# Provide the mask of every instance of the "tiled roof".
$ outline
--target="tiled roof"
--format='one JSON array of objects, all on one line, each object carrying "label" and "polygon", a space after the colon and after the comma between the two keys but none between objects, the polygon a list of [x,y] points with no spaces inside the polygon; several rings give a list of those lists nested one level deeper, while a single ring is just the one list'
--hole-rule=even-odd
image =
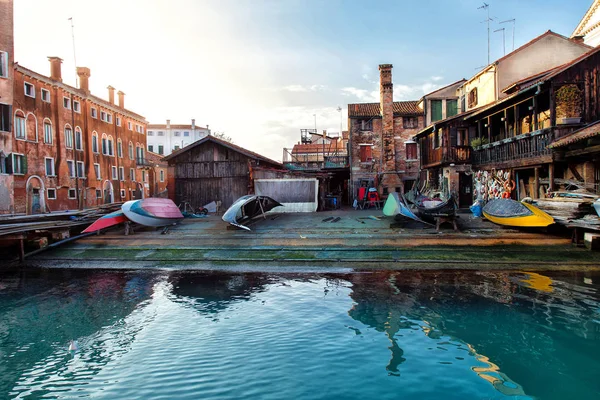
[{"label": "tiled roof", "polygon": [[600,135],[600,120],[594,123],[576,131],[572,133],[565,137],[559,139],[551,143],[548,147],[551,148],[557,148],[566,146],[589,138]]},{"label": "tiled roof", "polygon": [[283,164],[241,147],[234,144],[230,142],[217,138],[211,135],[209,135],[187,146],[173,152],[169,155],[163,158],[164,161],[168,161],[208,141],[211,141],[238,152],[247,156],[250,158],[257,159],[268,163],[278,167],[283,168]]},{"label": "tiled roof", "polygon": [[565,64],[555,67],[545,71],[526,77],[518,81],[514,82],[505,88],[501,90],[504,93],[510,94],[516,90],[521,90],[534,85],[542,79],[548,75],[563,67]]},{"label": "tiled roof", "polygon": [[[377,117],[381,116],[380,111],[380,103],[361,103],[357,104],[348,104],[348,115],[350,118],[363,117]],[[423,115],[423,111],[418,106],[418,101],[401,101],[393,103],[393,110],[394,116],[410,116]]]}]

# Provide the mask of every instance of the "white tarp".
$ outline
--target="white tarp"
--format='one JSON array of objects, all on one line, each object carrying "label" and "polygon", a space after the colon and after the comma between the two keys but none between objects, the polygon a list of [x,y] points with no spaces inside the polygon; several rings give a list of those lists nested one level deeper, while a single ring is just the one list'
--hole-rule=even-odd
[{"label": "white tarp", "polygon": [[318,204],[318,180],[315,178],[303,178],[299,179],[254,179],[255,195],[268,196],[282,204],[284,207],[275,208],[275,212],[316,212]]}]

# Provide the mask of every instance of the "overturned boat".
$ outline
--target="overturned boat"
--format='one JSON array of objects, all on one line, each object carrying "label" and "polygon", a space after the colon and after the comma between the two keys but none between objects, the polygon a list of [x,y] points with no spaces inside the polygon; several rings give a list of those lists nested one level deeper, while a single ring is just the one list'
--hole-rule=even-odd
[{"label": "overturned boat", "polygon": [[124,222],[128,221],[127,217],[124,214],[122,210],[120,210],[107,214],[103,216],[97,220],[84,230],[83,229],[82,233],[86,233],[93,232],[113,226],[117,225]]},{"label": "overturned boat", "polygon": [[241,197],[233,203],[229,209],[223,214],[222,220],[234,226],[250,231],[248,227],[242,224],[257,216],[262,215],[276,207],[282,206],[280,203],[267,196],[246,195]]},{"label": "overturned boat", "polygon": [[509,199],[495,199],[490,201],[483,207],[483,216],[495,224],[516,227],[545,227],[554,223],[553,217],[536,207],[530,204]]},{"label": "overturned boat", "polygon": [[388,196],[383,208],[383,214],[387,216],[394,216],[401,215],[422,223],[428,224],[411,211],[406,202],[403,196],[402,197],[396,192],[391,192]]}]

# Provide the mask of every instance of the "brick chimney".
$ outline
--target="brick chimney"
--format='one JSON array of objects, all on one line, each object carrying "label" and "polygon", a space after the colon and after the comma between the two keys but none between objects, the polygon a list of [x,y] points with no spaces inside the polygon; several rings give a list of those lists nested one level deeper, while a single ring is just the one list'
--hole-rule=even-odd
[{"label": "brick chimney", "polygon": [[107,88],[108,90],[108,101],[112,104],[114,104],[114,96],[115,88],[109,85]]},{"label": "brick chimney", "polygon": [[77,74],[79,78],[79,85],[80,89],[87,93],[89,93],[89,85],[90,69],[86,67],[77,67]]},{"label": "brick chimney", "polygon": [[170,129],[170,121],[168,118],[166,121],[166,129]]},{"label": "brick chimney", "polygon": [[120,108],[124,108],[124,99],[125,93],[121,91],[118,91],[118,98],[119,106]]},{"label": "brick chimney", "polygon": [[584,44],[584,36],[580,35],[581,36],[574,36],[571,38],[571,42],[572,41],[579,44]]},{"label": "brick chimney", "polygon": [[[382,119],[382,142],[381,146],[382,156],[382,167],[383,171],[389,171],[391,172],[396,170],[395,159],[395,147],[393,125],[394,125],[393,108],[393,94],[392,71],[393,66],[390,64],[379,64],[380,76],[380,111]],[[391,182],[387,183],[383,182],[384,187],[392,184]]]},{"label": "brick chimney", "polygon": [[62,82],[62,76],[61,69],[62,59],[58,57],[48,57],[49,62],[50,60],[51,71],[50,78],[53,80],[57,81]]},{"label": "brick chimney", "polygon": [[192,119],[191,122],[191,129],[194,130],[195,130],[195,119]]}]

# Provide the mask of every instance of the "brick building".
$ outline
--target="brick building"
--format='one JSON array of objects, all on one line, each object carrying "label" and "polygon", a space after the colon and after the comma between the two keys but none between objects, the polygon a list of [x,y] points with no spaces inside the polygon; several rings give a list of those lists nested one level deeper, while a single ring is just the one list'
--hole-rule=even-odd
[{"label": "brick building", "polygon": [[417,146],[412,138],[424,125],[423,110],[418,107],[418,101],[393,101],[392,64],[384,64],[379,66],[380,74],[380,103],[348,104],[351,177],[351,189],[356,198],[359,186],[376,186],[382,199],[391,191],[409,191],[419,174],[419,166]]},{"label": "brick building", "polygon": [[48,77],[25,68],[15,63],[12,118],[13,125],[12,148],[6,162],[7,171],[14,179],[12,190],[14,205],[10,211],[20,213],[34,213],[87,207],[149,196],[149,187],[143,187],[148,178],[144,169],[150,165],[145,155],[147,122],[145,118],[124,108],[124,93],[118,92],[118,104],[115,103],[115,89],[108,86],[108,102],[91,94],[89,90],[90,68],[77,67],[80,87],[76,88],[62,83],[61,58],[49,57],[51,73]]},{"label": "brick building", "polygon": [[13,97],[13,71],[12,66],[14,59],[13,11],[13,0],[0,0],[0,214],[10,212],[14,206],[12,196],[13,176],[6,173],[6,165],[7,157],[12,151],[12,132],[11,121]]}]

